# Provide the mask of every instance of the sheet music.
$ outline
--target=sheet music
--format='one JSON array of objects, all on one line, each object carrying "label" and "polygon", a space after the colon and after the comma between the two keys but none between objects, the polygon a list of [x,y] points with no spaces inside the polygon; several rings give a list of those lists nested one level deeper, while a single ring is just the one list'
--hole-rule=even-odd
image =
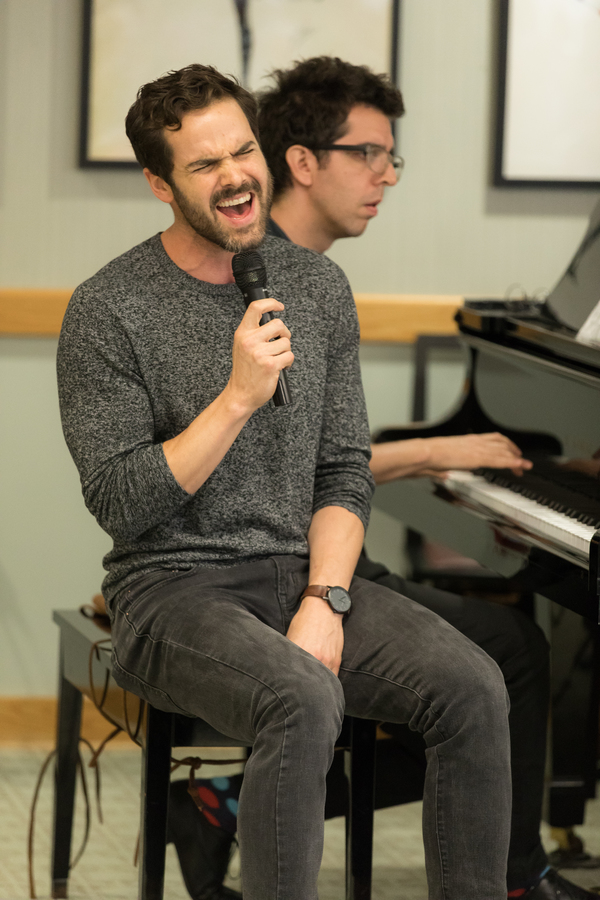
[{"label": "sheet music", "polygon": [[576,336],[576,340],[582,343],[600,347],[600,299],[579,330]]}]

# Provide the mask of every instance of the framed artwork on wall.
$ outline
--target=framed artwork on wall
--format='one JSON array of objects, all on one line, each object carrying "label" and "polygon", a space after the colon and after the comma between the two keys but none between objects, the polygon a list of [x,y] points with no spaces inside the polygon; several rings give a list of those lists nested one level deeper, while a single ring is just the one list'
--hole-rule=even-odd
[{"label": "framed artwork on wall", "polygon": [[499,39],[499,83],[494,175],[494,183],[499,186],[586,188],[600,187],[600,0],[499,0],[500,16]]},{"label": "framed artwork on wall", "polygon": [[84,167],[133,167],[138,166],[124,131],[124,119],[140,85],[193,62],[213,65],[226,74],[232,74],[249,90],[260,90],[268,85],[267,75],[272,69],[289,67],[295,60],[320,55],[336,55],[355,64],[365,64],[378,72],[387,72],[396,81],[400,0],[217,0],[84,0],[81,121],[80,136],[80,165]]}]

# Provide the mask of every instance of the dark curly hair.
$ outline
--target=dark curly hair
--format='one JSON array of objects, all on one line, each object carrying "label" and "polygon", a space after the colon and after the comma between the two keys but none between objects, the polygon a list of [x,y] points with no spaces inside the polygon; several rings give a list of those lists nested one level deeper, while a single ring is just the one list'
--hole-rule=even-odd
[{"label": "dark curly hair", "polygon": [[[270,75],[276,86],[259,94],[259,112],[258,121],[261,138],[261,145],[274,180],[274,194],[278,197],[292,182],[285,155],[288,148],[296,143],[311,149],[320,145],[332,143],[344,135],[344,124],[353,106],[363,104],[376,108],[390,119],[399,118],[405,110],[401,94],[386,74],[376,74],[367,67],[350,64],[336,57],[321,56],[298,62],[290,70],[276,70]],[[319,161],[326,155],[326,151],[314,151]]]},{"label": "dark curly hair", "polygon": [[254,134],[258,141],[257,102],[253,95],[242,87],[235,78],[224,76],[213,67],[193,63],[179,70],[170,72],[154,81],[147,83],[139,89],[136,100],[129,110],[125,121],[127,134],[139,164],[169,183],[173,167],[172,151],[163,133],[166,128],[180,130],[184,113],[205,108],[218,101],[232,98],[238,103],[245,115]]}]

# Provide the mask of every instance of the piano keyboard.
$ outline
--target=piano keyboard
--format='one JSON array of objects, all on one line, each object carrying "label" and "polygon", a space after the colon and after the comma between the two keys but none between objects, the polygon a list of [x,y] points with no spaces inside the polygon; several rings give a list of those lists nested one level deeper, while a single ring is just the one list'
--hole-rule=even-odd
[{"label": "piano keyboard", "polygon": [[484,477],[466,471],[452,470],[444,481],[444,486],[457,495],[494,512],[521,530],[574,552],[587,562],[589,556],[590,542],[596,530],[595,525],[586,524],[562,512],[551,509],[546,505],[514,491],[509,488],[488,482]]}]

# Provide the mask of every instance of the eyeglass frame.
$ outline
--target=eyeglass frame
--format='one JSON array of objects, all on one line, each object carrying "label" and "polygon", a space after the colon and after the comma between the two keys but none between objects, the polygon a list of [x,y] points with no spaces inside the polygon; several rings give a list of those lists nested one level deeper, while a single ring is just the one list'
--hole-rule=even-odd
[{"label": "eyeglass frame", "polygon": [[[365,154],[364,160],[368,167],[376,174],[383,175],[387,168],[391,164],[398,174],[398,181],[400,178],[404,169],[405,161],[401,155],[395,155],[380,145],[367,142],[366,143],[357,145],[338,144],[322,145],[309,148],[314,151],[317,150],[325,151],[338,150],[361,152]],[[369,164],[367,156],[370,148],[374,148],[387,154],[388,160],[388,164],[382,172],[378,172],[372,168]]]}]

